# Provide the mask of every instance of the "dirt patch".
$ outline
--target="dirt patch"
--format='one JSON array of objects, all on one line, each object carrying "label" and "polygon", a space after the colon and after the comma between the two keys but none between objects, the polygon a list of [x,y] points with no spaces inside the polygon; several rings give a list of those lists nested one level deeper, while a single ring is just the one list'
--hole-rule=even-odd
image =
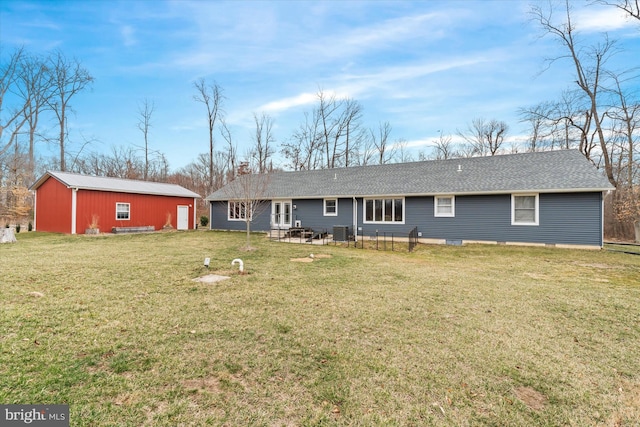
[{"label": "dirt patch", "polygon": [[44,294],[40,292],[34,291],[33,292],[29,292],[27,295],[31,297],[38,298],[40,298],[44,296]]},{"label": "dirt patch", "polygon": [[541,274],[533,273],[528,273],[526,271],[523,275],[536,280],[550,280],[551,278],[545,275]]},{"label": "dirt patch", "polygon": [[295,262],[305,262],[307,263],[312,262],[316,259],[323,259],[332,258],[332,255],[328,254],[310,254],[309,257],[299,258],[294,258],[290,259],[290,261]]},{"label": "dirt patch", "polygon": [[534,389],[530,387],[517,387],[514,391],[514,393],[517,397],[520,400],[528,407],[536,411],[539,411],[543,409],[548,399],[542,394]]},{"label": "dirt patch", "polygon": [[215,283],[224,280],[229,279],[229,277],[227,276],[223,276],[214,274],[211,274],[196,278],[192,280],[195,281],[205,283]]},{"label": "dirt patch", "polygon": [[207,392],[214,393],[218,393],[221,391],[220,386],[218,379],[209,377],[209,378],[192,379],[181,381],[182,386],[186,389],[190,391],[194,391],[198,393]]},{"label": "dirt patch", "polygon": [[605,264],[591,263],[573,263],[578,266],[582,267],[600,269],[614,269],[618,267],[614,266]]}]

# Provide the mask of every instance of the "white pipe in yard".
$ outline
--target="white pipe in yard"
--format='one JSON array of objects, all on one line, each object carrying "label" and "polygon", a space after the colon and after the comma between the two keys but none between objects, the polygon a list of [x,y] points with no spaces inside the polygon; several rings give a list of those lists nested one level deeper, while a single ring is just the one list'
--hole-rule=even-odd
[{"label": "white pipe in yard", "polygon": [[232,266],[236,264],[239,264],[239,272],[243,273],[243,261],[240,259],[234,259],[231,263]]}]

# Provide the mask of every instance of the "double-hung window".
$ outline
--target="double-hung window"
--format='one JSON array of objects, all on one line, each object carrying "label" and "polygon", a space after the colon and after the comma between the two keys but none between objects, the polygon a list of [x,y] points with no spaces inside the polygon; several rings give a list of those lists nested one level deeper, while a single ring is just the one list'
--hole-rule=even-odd
[{"label": "double-hung window", "polygon": [[247,218],[247,210],[245,202],[237,201],[228,201],[228,220],[233,221],[245,221]]},{"label": "double-hung window", "polygon": [[435,196],[434,199],[434,217],[455,217],[455,196]]},{"label": "double-hung window", "polygon": [[517,195],[513,194],[511,202],[512,208],[512,225],[539,225],[539,194],[529,194]]},{"label": "double-hung window", "polygon": [[404,199],[400,198],[383,198],[379,199],[365,199],[364,204],[364,223],[404,223]]},{"label": "double-hung window", "polygon": [[130,220],[130,204],[128,203],[116,203],[116,220]]},{"label": "double-hung window", "polygon": [[324,199],[324,216],[337,216],[338,213],[337,208],[337,199]]}]

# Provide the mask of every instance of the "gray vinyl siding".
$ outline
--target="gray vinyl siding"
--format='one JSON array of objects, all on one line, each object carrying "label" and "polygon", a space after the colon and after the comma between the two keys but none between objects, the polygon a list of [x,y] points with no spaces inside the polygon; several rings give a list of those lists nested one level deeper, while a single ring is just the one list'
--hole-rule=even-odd
[{"label": "gray vinyl siding", "polygon": [[[224,202],[211,202],[210,207],[210,228],[216,230],[246,230],[246,221],[228,221],[228,205],[226,201]],[[265,205],[260,207],[259,211],[253,218],[251,225],[251,231],[266,231],[270,229],[270,213],[271,205],[268,200]]]},{"label": "gray vinyl siding", "polygon": [[337,202],[337,216],[324,216],[324,199],[294,199],[292,203],[297,207],[293,210],[294,220],[300,220],[303,227],[309,227],[315,230],[325,229],[332,233],[333,226],[340,225],[347,225],[351,230],[353,221],[353,213],[352,211],[353,203],[352,199],[346,198],[339,198]]},{"label": "gray vinyl siding", "polygon": [[[562,193],[539,194],[539,225],[511,225],[511,194],[489,195],[455,196],[455,217],[434,217],[434,196],[408,197],[404,199],[405,210],[404,223],[364,223],[363,198],[357,198],[358,236],[372,236],[377,233],[405,237],[412,228],[417,227],[423,238],[453,240],[470,240],[502,242],[587,245],[602,246],[602,192]],[[338,198],[338,216],[323,216],[323,199],[293,199],[292,204],[296,206],[292,213],[292,226],[298,219],[304,227],[332,232],[333,225],[347,225],[353,235],[353,198]],[[212,202],[211,207],[211,229],[244,230],[246,225],[243,221],[227,221],[227,203]],[[252,221],[252,230],[270,230],[270,204]]]},{"label": "gray vinyl siding", "polygon": [[[294,199],[291,204],[296,206],[292,211],[292,227],[297,219],[300,221],[302,226],[312,228],[315,230],[327,229],[331,233],[334,225],[348,225],[351,230],[352,226],[352,199],[342,198],[338,200],[338,216],[324,216],[323,199]],[[246,225],[244,221],[229,221],[227,213],[227,202],[211,202],[211,229],[236,230],[246,230]],[[251,225],[252,231],[266,231],[270,230],[271,203],[269,200],[258,216],[254,217]]]},{"label": "gray vinyl siding", "polygon": [[404,237],[413,227],[417,227],[423,238],[453,240],[470,240],[504,242],[587,245],[602,246],[602,192],[583,193],[539,194],[539,225],[511,225],[511,194],[497,195],[455,196],[455,217],[434,217],[434,197],[405,197],[405,224],[368,224],[363,222],[362,200],[358,208],[359,235],[371,236],[377,233]]},{"label": "gray vinyl siding", "polygon": [[451,218],[434,217],[433,197],[423,198],[424,218],[415,218],[423,237],[439,239],[459,240],[479,240],[505,242],[541,243],[549,244],[602,245],[602,222],[601,211],[602,193],[590,193],[558,194],[539,194],[539,225],[511,225],[511,195],[469,196],[457,196],[455,204],[455,217]]}]

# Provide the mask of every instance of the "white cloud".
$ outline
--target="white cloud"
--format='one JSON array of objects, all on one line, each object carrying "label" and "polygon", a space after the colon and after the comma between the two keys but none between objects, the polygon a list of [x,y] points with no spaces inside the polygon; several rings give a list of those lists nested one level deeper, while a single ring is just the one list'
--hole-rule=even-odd
[{"label": "white cloud", "polygon": [[312,93],[306,92],[295,96],[281,99],[267,103],[258,108],[259,111],[270,112],[274,113],[284,111],[293,108],[305,105],[313,104],[317,99],[317,93]]},{"label": "white cloud", "polygon": [[125,25],[120,28],[120,33],[123,40],[123,44],[127,47],[133,46],[133,45],[137,44],[137,41],[135,37],[135,31],[133,27],[129,25]]},{"label": "white cloud", "polygon": [[382,51],[392,48],[396,50],[398,46],[408,46],[418,42],[423,46],[434,40],[442,38],[446,17],[437,13],[411,15],[398,18],[385,20],[380,23],[368,26],[364,26],[348,31],[337,31],[328,35],[320,34],[314,42],[297,45],[292,45],[288,58],[298,58],[308,64],[326,63],[341,59],[347,59],[352,63],[356,57]]},{"label": "white cloud", "polygon": [[356,47],[375,48],[381,45],[398,42],[408,38],[414,39],[425,33],[428,26],[426,25],[427,21],[435,21],[439,15],[434,13],[403,17],[384,21],[380,24],[369,27],[359,28],[348,34],[341,35],[341,45]]},{"label": "white cloud", "polygon": [[[414,80],[422,78],[431,74],[459,68],[474,66],[487,61],[491,58],[491,62],[498,62],[499,54],[493,53],[489,55],[479,55],[475,57],[468,57],[452,58],[435,62],[430,61],[425,63],[403,66],[396,66],[380,69],[375,72],[359,74],[354,73],[348,74],[340,74],[330,78],[328,84],[324,84],[332,89],[321,89],[326,96],[340,98],[355,98],[372,96],[374,91],[379,95],[381,91],[387,92],[385,97],[398,98],[411,98],[415,96],[415,87],[413,92],[402,91],[392,84],[402,82],[404,86],[411,86]],[[269,113],[277,113],[301,106],[314,104],[317,100],[317,93],[304,92],[297,95],[274,100],[258,107],[258,111],[263,111]]]},{"label": "white cloud", "polygon": [[637,24],[627,18],[623,12],[614,7],[596,9],[589,7],[574,12],[573,19],[578,30],[588,32],[602,32],[619,30]]},{"label": "white cloud", "polygon": [[412,92],[402,91],[399,87],[393,88],[392,83],[400,82],[410,86],[416,79],[420,79],[431,74],[447,71],[454,69],[474,66],[488,61],[490,57],[492,62],[499,62],[498,54],[486,55],[482,54],[474,57],[455,57],[438,61],[429,61],[413,65],[388,67],[373,73],[357,75],[353,74],[341,76],[337,79],[339,83],[336,86],[336,90],[341,93],[348,93],[351,98],[364,95],[373,90],[379,92],[387,88],[393,92],[387,95],[393,98],[410,98],[415,96],[417,88],[413,87]]}]

